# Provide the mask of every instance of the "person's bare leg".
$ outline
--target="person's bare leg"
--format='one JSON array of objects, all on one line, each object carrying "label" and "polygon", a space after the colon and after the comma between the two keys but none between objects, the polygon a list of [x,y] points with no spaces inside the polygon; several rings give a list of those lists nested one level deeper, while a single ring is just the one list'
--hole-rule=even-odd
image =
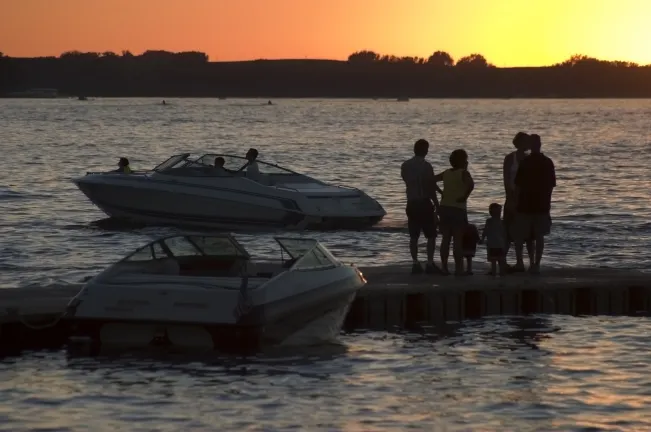
[{"label": "person's bare leg", "polygon": [[469,256],[467,257],[466,258],[466,274],[471,275],[473,274],[472,269],[473,256]]},{"label": "person's bare leg", "polygon": [[516,240],[514,241],[515,245],[516,260],[516,264],[514,270],[518,272],[524,272],[525,270],[523,259],[523,250],[526,236],[523,236],[521,233],[531,231],[524,229],[523,224],[527,222],[522,219],[518,219],[516,229]]},{"label": "person's bare leg", "polygon": [[442,238],[440,248],[440,253],[442,270],[445,274],[449,274],[448,264],[450,243],[451,239],[451,235],[450,231],[446,229],[442,234]]},{"label": "person's bare leg", "polygon": [[455,229],[453,236],[454,245],[453,243],[453,249],[455,264],[455,274],[459,275],[464,274],[463,249],[463,228],[459,229]]},{"label": "person's bare leg", "polygon": [[419,236],[411,236],[410,239],[409,246],[410,252],[412,259],[412,265],[411,274],[419,274],[423,272],[422,267],[418,259],[419,252],[418,249]]},{"label": "person's bare leg", "polygon": [[417,237],[410,237],[409,247],[411,256],[414,263],[418,262],[418,252],[419,254],[418,248],[418,244],[419,238]]},{"label": "person's bare leg", "polygon": [[507,266],[506,261],[504,257],[503,257],[498,261],[499,267],[499,272],[500,276],[502,276],[506,275],[507,271]]},{"label": "person's bare leg", "polygon": [[524,270],[523,257],[523,245],[524,241],[519,239],[518,238],[515,242],[516,264],[515,268],[522,271]]},{"label": "person's bare leg", "polygon": [[434,237],[428,238],[427,243],[427,261],[425,271],[428,274],[440,274],[441,270],[435,265],[433,259],[434,259],[436,240],[436,235],[432,236]]},{"label": "person's bare leg", "polygon": [[432,237],[427,239],[427,263],[429,264],[433,264],[433,260],[435,252],[436,240],[436,236],[432,236]]},{"label": "person's bare leg", "polygon": [[544,250],[544,236],[540,235],[536,237],[535,246],[535,264],[533,267],[533,273],[540,273],[540,265],[542,258]]},{"label": "person's bare leg", "polygon": [[514,239],[512,235],[512,229],[514,217],[510,217],[508,220],[508,224],[503,218],[503,224],[504,230],[506,237],[506,242],[504,254],[506,260],[508,258],[508,254],[511,248],[511,243],[515,244]]},{"label": "person's bare leg", "polygon": [[530,265],[533,265],[535,262],[534,249],[535,251],[534,245],[534,241],[530,239],[526,241],[526,246],[529,259]]}]

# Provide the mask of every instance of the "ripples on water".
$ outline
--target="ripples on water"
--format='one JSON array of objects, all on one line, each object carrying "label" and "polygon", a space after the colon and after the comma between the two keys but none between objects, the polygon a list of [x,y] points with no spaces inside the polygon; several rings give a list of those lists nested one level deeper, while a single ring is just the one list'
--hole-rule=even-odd
[{"label": "ripples on water", "polygon": [[[75,279],[93,274],[151,236],[160,234],[164,229],[108,231],[91,224],[104,217],[69,180],[90,170],[112,170],[119,156],[128,156],[136,169],[150,168],[174,153],[187,150],[243,153],[252,146],[259,148],[262,157],[324,180],[358,186],[377,198],[389,212],[380,228],[366,232],[314,233],[345,260],[364,265],[375,265],[408,260],[404,211],[404,187],[399,175],[400,162],[411,156],[413,142],[422,136],[432,143],[430,157],[437,172],[446,168],[448,153],[461,146],[470,153],[470,168],[478,184],[469,205],[471,219],[482,224],[489,203],[502,200],[501,166],[504,154],[512,150],[511,140],[516,131],[525,130],[541,134],[545,152],[556,161],[559,185],[554,194],[554,230],[549,242],[548,265],[649,267],[651,232],[648,192],[651,185],[651,148],[649,144],[651,101],[590,100],[586,101],[525,100],[473,101],[445,100],[416,100],[411,102],[330,100],[278,100],[276,105],[266,106],[259,100],[178,99],[163,107],[154,99],[99,99],[86,102],[71,100],[0,100],[3,122],[1,147],[4,167],[0,172],[1,233],[5,245],[0,256],[0,286],[10,287]],[[259,253],[274,248],[270,234],[255,237],[262,242]]]},{"label": "ripples on water", "polygon": [[452,324],[420,334],[359,333],[342,336],[342,344],[310,351],[271,353],[248,359],[219,357],[129,356],[88,359],[67,358],[63,353],[37,353],[0,361],[0,430],[16,432],[24,430],[163,431],[295,430],[400,431],[405,429],[435,431],[552,431],[651,430],[651,371],[646,354],[651,340],[648,318],[547,317],[485,319],[460,325]]},{"label": "ripples on water", "polygon": [[[258,101],[172,100],[167,107],[152,99],[44,100],[0,100],[2,119],[0,186],[0,288],[78,281],[97,272],[149,238],[174,230],[170,228],[106,229],[96,222],[104,217],[69,180],[88,171],[112,169],[118,157],[127,155],[136,169],[150,168],[173,153],[189,150],[243,154],[250,146],[259,148],[262,160],[272,160],[323,180],[360,187],[379,200],[389,213],[379,228],[363,232],[312,233],[345,261],[372,266],[408,260],[404,212],[404,189],[399,174],[400,162],[411,156],[413,141],[424,136],[432,145],[429,157],[438,173],[447,167],[447,155],[456,148],[466,148],[477,185],[469,205],[471,220],[482,224],[489,203],[502,200],[501,163],[517,130],[536,132],[543,137],[544,152],[555,160],[559,184],[554,194],[554,230],[549,239],[547,264],[557,266],[601,266],[650,268],[651,226],[648,199],[651,180],[650,101],[587,100],[417,101],[406,103],[334,100],[280,100],[272,107]],[[484,320],[437,330],[429,336],[374,333],[346,335],[340,347],[321,352],[242,359],[176,359],[116,358],[96,360],[68,359],[61,353],[37,353],[0,361],[0,430],[333,430],[402,430],[409,425],[420,430],[651,430],[648,349],[649,320],[645,318],[549,318]],[[270,234],[241,233],[239,238],[260,253],[277,253]]]}]

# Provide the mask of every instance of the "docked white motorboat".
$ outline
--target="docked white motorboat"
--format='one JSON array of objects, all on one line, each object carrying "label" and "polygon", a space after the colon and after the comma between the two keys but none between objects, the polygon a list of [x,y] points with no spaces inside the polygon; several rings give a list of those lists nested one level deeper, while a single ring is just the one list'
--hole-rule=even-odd
[{"label": "docked white motorboat", "polygon": [[[148,224],[164,224],[229,229],[257,226],[284,228],[328,229],[333,228],[364,228],[378,223],[387,214],[382,206],[375,200],[359,189],[328,184],[277,165],[258,161],[260,175],[256,180],[248,179],[243,171],[238,171],[247,161],[243,158],[231,155],[207,154],[198,156],[185,153],[174,156],[147,172],[127,174],[114,172],[104,173],[90,173],[73,181],[92,202],[113,218]],[[218,169],[212,165],[217,157],[226,159],[226,169]]]},{"label": "docked white motorboat", "polygon": [[102,347],[140,347],[152,345],[170,345],[180,347],[220,349],[239,352],[271,345],[282,344],[302,333],[302,343],[306,343],[305,332],[315,332],[307,339],[316,342],[334,338],[341,329],[346,314],[356,294],[367,282],[356,267],[342,264],[317,239],[275,238],[280,247],[281,260],[276,261],[253,261],[244,247],[231,235],[180,234],[157,239],[138,249],[88,281],[69,304],[65,318],[72,326],[71,342],[82,342],[96,350]]}]

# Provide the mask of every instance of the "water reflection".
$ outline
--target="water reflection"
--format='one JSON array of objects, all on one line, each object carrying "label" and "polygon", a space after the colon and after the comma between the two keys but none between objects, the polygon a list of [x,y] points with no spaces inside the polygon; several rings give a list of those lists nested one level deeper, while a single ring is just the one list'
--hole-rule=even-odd
[{"label": "water reflection", "polygon": [[651,322],[648,318],[532,316],[495,318],[442,325],[413,332],[392,333],[371,331],[342,334],[340,344],[304,349],[281,349],[249,357],[235,357],[216,354],[138,353],[85,358],[66,357],[63,352],[36,353],[0,360],[0,429],[15,430],[44,427],[103,430],[127,429],[186,430],[402,430],[408,425],[418,430],[581,430],[651,430],[651,368],[646,359],[651,336]]}]

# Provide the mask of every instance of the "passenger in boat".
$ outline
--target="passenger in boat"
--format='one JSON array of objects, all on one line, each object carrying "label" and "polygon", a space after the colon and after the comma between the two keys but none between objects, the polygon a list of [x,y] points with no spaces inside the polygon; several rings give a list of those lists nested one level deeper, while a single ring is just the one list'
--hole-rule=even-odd
[{"label": "passenger in boat", "polygon": [[129,165],[129,161],[126,157],[121,157],[119,160],[118,165],[118,169],[114,170],[114,172],[118,172],[126,174],[130,174],[133,172],[132,171]]},{"label": "passenger in boat", "polygon": [[[505,198],[503,220],[507,236],[505,248],[505,256],[508,254],[511,244],[514,240],[514,225],[517,203],[517,195],[515,191],[515,179],[519,166],[523,159],[527,156],[526,152],[530,149],[530,135],[523,132],[518,132],[513,140],[513,144],[517,150],[510,153],[504,158],[503,167],[503,177],[505,194]],[[507,270],[511,272],[525,272],[523,260],[523,248],[516,245],[515,249],[516,257],[516,265],[512,267],[507,266]],[[534,261],[534,255],[532,239],[525,239],[528,254],[531,262]]]},{"label": "passenger in boat", "polygon": [[499,274],[503,276],[506,272],[505,249],[507,235],[504,228],[504,224],[501,218],[502,206],[496,203],[492,203],[489,207],[490,218],[486,220],[480,242],[486,242],[487,250],[487,259],[491,264],[491,268],[490,275],[496,276],[499,265]]},{"label": "passenger in boat", "polygon": [[214,168],[217,172],[218,175],[229,175],[234,173],[237,171],[230,170],[224,166],[225,164],[225,160],[223,157],[219,156],[215,158],[214,164]]},{"label": "passenger in boat", "polygon": [[434,181],[438,183],[442,181],[444,185],[439,214],[442,238],[440,249],[443,274],[449,274],[448,265],[450,242],[454,240],[454,248],[453,252],[455,263],[455,275],[463,275],[463,240],[464,230],[467,223],[467,201],[474,188],[474,181],[467,169],[468,165],[468,155],[464,150],[459,149],[452,152],[449,158],[451,168],[435,176]]},{"label": "passenger in boat", "polygon": [[259,181],[261,177],[259,170],[258,164],[256,161],[258,155],[258,151],[254,148],[250,148],[247,152],[245,158],[249,161],[237,171],[239,172],[246,169],[246,177],[250,179],[255,181]]},{"label": "passenger in boat", "polygon": [[441,272],[433,263],[437,233],[437,213],[439,204],[436,192],[440,192],[434,181],[434,172],[431,164],[424,159],[428,153],[429,142],[421,138],[413,145],[414,156],[401,165],[401,176],[406,186],[407,203],[406,210],[410,239],[409,248],[413,262],[412,267],[412,274],[418,274],[424,272],[418,258],[418,242],[421,232],[427,239],[427,254],[426,273],[430,274]]},{"label": "passenger in boat", "polygon": [[531,154],[521,161],[514,182],[516,187],[517,199],[515,222],[515,240],[516,246],[521,248],[525,240],[533,236],[534,240],[535,257],[529,268],[529,272],[536,274],[540,272],[540,264],[544,250],[544,237],[550,233],[552,222],[550,214],[552,193],[556,185],[555,167],[553,161],[541,152],[541,139],[539,135],[533,134],[530,142]]}]

